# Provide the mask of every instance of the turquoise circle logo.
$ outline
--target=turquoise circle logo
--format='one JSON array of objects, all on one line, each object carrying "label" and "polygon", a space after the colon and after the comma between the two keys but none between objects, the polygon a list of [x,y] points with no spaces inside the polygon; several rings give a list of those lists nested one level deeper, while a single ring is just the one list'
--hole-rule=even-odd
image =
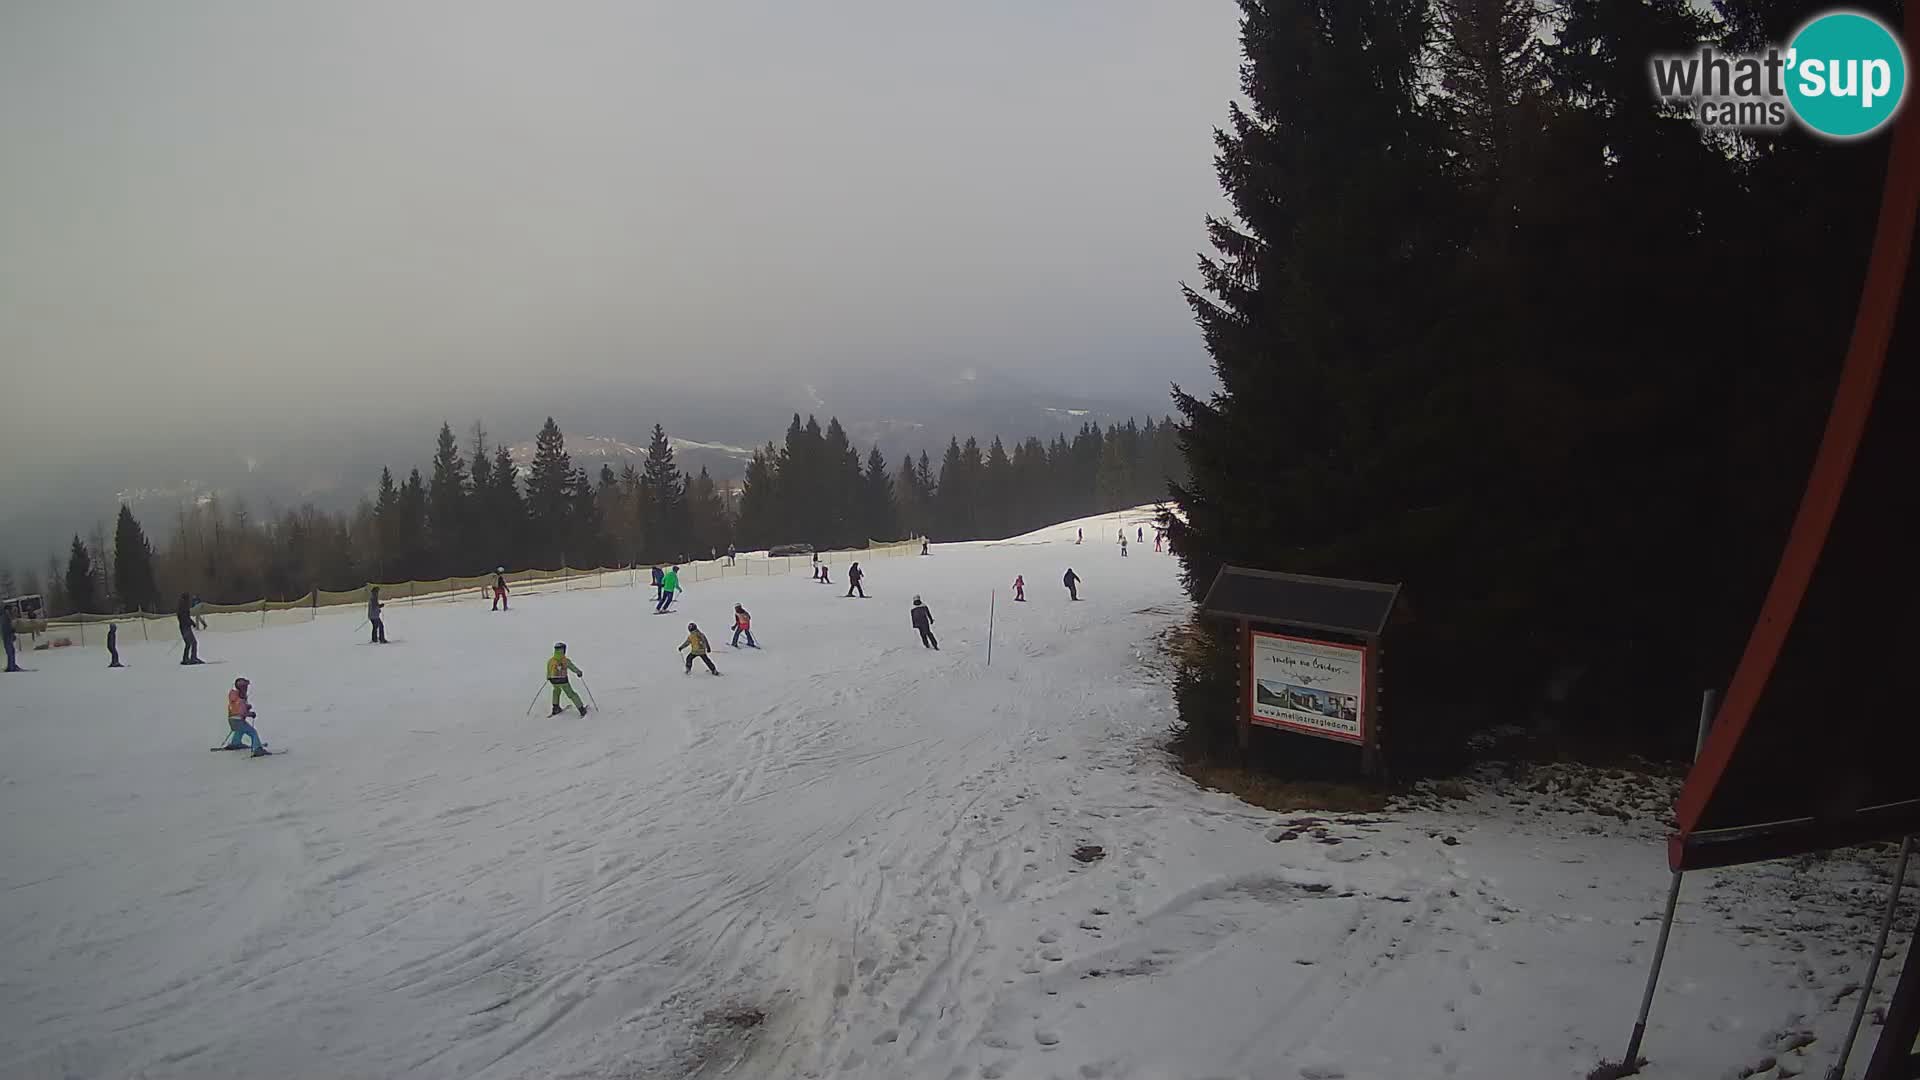
[{"label": "turquoise circle logo", "polygon": [[1832,138],[1849,139],[1868,135],[1888,123],[1899,110],[1906,87],[1907,66],[1905,52],[1898,38],[1876,18],[1865,14],[1843,11],[1820,15],[1805,25],[1789,44],[1787,96],[1796,115],[1813,131]]}]

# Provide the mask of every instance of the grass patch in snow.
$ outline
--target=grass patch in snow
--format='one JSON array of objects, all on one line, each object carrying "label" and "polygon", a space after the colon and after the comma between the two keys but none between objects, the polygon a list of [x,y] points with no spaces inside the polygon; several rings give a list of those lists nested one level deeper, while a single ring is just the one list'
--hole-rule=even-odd
[{"label": "grass patch in snow", "polygon": [[1203,788],[1226,792],[1254,805],[1277,811],[1316,810],[1344,813],[1381,811],[1387,806],[1387,791],[1362,784],[1325,781],[1290,780],[1236,766],[1196,761],[1180,760],[1179,770]]}]

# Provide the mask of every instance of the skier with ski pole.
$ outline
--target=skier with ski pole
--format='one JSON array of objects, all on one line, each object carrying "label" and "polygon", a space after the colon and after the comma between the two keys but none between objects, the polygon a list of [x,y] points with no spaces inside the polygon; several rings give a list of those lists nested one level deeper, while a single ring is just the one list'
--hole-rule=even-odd
[{"label": "skier with ski pole", "polygon": [[247,697],[251,681],[242,676],[236,679],[233,687],[228,694],[227,719],[230,731],[229,739],[224,745],[209,748],[216,751],[243,749],[243,741],[250,741],[252,745],[252,756],[256,757],[270,754],[254,726],[249,721],[258,716]]},{"label": "skier with ski pole", "polygon": [[710,657],[711,646],[709,641],[694,622],[687,623],[688,637],[676,651],[688,650],[683,674],[690,674],[695,658],[700,658],[712,675],[720,675]]},{"label": "skier with ski pole", "polygon": [[584,717],[588,711],[578,694],[574,692],[569,683],[569,673],[584,674],[567,656],[565,642],[555,643],[553,655],[547,661],[546,672],[552,693],[551,717],[561,714],[560,698],[563,693],[571,699],[580,716]]}]

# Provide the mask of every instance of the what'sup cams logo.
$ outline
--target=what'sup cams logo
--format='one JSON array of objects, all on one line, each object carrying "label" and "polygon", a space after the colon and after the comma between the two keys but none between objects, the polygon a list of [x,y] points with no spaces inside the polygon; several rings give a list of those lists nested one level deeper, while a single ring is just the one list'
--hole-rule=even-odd
[{"label": "what'sup cams logo", "polygon": [[1876,17],[1852,11],[1831,11],[1808,21],[1784,47],[1771,47],[1761,53],[1733,54],[1704,46],[1695,53],[1658,55],[1649,60],[1655,93],[1664,101],[1687,105],[1700,127],[1722,130],[1782,130],[1795,118],[1812,133],[1831,139],[1852,139],[1871,135],[1889,123],[1901,108],[1907,84],[1907,57],[1900,39]]}]

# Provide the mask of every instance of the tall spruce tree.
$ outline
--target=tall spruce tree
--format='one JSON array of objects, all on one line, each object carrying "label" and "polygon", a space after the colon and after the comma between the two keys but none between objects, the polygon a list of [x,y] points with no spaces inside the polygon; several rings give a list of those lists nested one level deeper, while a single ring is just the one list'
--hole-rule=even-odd
[{"label": "tall spruce tree", "polygon": [[777,489],[777,450],[769,443],[762,449],[756,449],[746,467],[740,498],[736,530],[740,546],[751,549],[770,546],[781,543],[779,518],[782,502]]},{"label": "tall spruce tree", "polygon": [[123,610],[150,611],[158,610],[159,599],[154,570],[154,551],[140,524],[135,518],[129,506],[122,504],[116,522],[114,545],[114,591]]},{"label": "tall spruce tree", "polygon": [[471,573],[477,568],[470,554],[464,550],[470,530],[466,465],[449,424],[443,421],[437,440],[427,497],[427,537],[435,565],[431,572],[436,576]]},{"label": "tall spruce tree", "polygon": [[[1438,132],[1416,103],[1428,18],[1424,0],[1367,0],[1325,5],[1302,0],[1241,0],[1242,88],[1248,107],[1230,104],[1228,128],[1216,132],[1217,171],[1234,214],[1206,222],[1215,253],[1199,262],[1203,289],[1186,289],[1222,387],[1209,401],[1175,389],[1185,428],[1190,479],[1172,492],[1183,513],[1169,517],[1188,590],[1198,597],[1222,562],[1401,581],[1407,568],[1382,549],[1397,527],[1395,494],[1375,448],[1377,433],[1406,418],[1422,397],[1420,345],[1436,315],[1432,285],[1450,248],[1432,222],[1444,220]],[[1231,737],[1232,652],[1222,644],[1182,675],[1180,704],[1190,729],[1218,739]],[[1102,440],[1081,435],[1074,444],[1076,465],[1097,475]],[[1395,305],[1393,318],[1380,317],[1388,296]]]},{"label": "tall spruce tree", "polygon": [[501,444],[496,449],[491,472],[492,482],[488,513],[491,537],[495,546],[493,553],[496,566],[521,567],[528,563],[527,537],[528,519],[520,491],[519,471],[508,446]]},{"label": "tall spruce tree", "polygon": [[689,551],[688,521],[685,482],[676,464],[671,442],[661,425],[655,424],[642,470],[642,483],[649,506],[652,548],[657,558],[676,559]]},{"label": "tall spruce tree", "polygon": [[535,452],[525,481],[526,509],[530,539],[529,552],[537,564],[545,568],[557,567],[569,536],[570,516],[570,491],[573,471],[562,432],[550,415],[536,437]]},{"label": "tall spruce tree", "polygon": [[100,609],[92,560],[80,537],[76,533],[72,539],[68,563],[65,575],[65,600],[71,611],[83,613],[97,613]]},{"label": "tall spruce tree", "polygon": [[863,480],[862,502],[864,531],[870,539],[887,540],[899,538],[901,534],[894,496],[894,487],[885,458],[876,444],[870,448]]}]

